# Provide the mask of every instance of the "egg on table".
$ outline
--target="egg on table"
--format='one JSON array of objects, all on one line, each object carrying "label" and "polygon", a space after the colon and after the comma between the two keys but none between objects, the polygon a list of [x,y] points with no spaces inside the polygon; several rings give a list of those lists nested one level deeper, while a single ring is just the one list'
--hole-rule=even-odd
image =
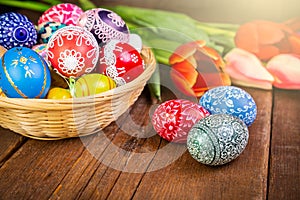
[{"label": "egg on table", "polygon": [[209,112],[205,110],[202,106],[190,101],[182,99],[176,99],[174,100],[170,100],[163,103],[158,106],[154,112],[152,119],[152,124],[155,130],[161,137],[170,142],[185,143],[187,138],[187,134],[195,123],[199,120],[209,115]]},{"label": "egg on table", "polygon": [[51,78],[49,69],[45,60],[34,51],[26,47],[14,47],[5,52],[4,56],[3,54],[0,70],[0,86],[7,97],[14,98],[44,98],[49,90],[51,83]]},{"label": "egg on table", "polygon": [[238,118],[231,115],[225,114],[216,114],[200,119],[192,128],[188,133],[187,142],[187,147],[190,154],[194,159],[203,164],[210,165],[222,165],[227,163],[237,158],[244,150],[248,142],[249,134],[248,129],[244,122]]},{"label": "egg on table", "polygon": [[83,27],[89,31],[94,35],[98,42],[100,46],[102,46],[107,43],[111,40],[114,39],[123,42],[128,42],[129,40],[129,30],[125,22],[124,21],[119,15],[112,11],[107,9],[101,8],[96,8],[85,11],[83,15],[81,15],[79,20],[78,21],[77,25]]},{"label": "egg on table", "polygon": [[96,68],[96,72],[102,73],[112,78],[117,83],[117,87],[123,85],[133,80],[143,73],[145,65],[143,59],[138,51],[133,47],[127,43],[124,43],[116,40],[112,40],[100,49],[100,56],[99,62]]},{"label": "egg on table", "polygon": [[81,97],[95,95],[112,89],[116,87],[114,80],[109,77],[102,74],[92,73],[91,73],[83,76],[78,79],[75,84],[75,96],[77,97]]},{"label": "egg on table", "polygon": [[0,45],[6,48],[6,49],[10,49],[14,47],[26,47],[30,48],[35,44],[37,43],[37,32],[33,23],[24,15],[19,13],[13,12],[9,12],[0,15]]},{"label": "egg on table", "polygon": [[52,36],[47,44],[47,55],[48,59],[52,66],[55,71],[62,76],[68,78],[72,77],[73,78],[79,77],[84,74],[89,73],[93,70],[96,65],[98,61],[99,53],[99,47],[97,42],[94,36],[90,32],[86,30],[81,27],[75,26],[66,26],[56,31]]},{"label": "egg on table", "polygon": [[219,86],[209,90],[201,97],[199,102],[201,106],[202,106],[212,114],[229,114],[238,117],[245,122],[246,125],[249,126],[255,121],[257,113],[257,107],[255,102],[252,96],[244,90],[240,88],[233,86]]}]

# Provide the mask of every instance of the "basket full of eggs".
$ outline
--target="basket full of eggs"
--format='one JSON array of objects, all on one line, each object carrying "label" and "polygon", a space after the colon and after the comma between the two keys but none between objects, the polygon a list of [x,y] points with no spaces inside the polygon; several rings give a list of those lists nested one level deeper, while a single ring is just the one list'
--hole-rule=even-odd
[{"label": "basket full of eggs", "polygon": [[24,136],[44,140],[52,140],[83,136],[92,134],[104,128],[114,121],[128,109],[136,100],[154,71],[156,66],[156,62],[151,49],[142,45],[142,41],[139,36],[131,33],[122,18],[112,11],[101,8],[97,8],[85,11],[73,4],[64,3],[53,6],[43,13],[36,26],[24,15],[12,12],[0,15],[0,116],[0,125]]}]

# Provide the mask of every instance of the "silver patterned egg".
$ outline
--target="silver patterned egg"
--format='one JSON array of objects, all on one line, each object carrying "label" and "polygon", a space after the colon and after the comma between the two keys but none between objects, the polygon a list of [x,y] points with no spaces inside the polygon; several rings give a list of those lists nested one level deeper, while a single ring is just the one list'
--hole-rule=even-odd
[{"label": "silver patterned egg", "polygon": [[212,114],[229,114],[237,117],[244,121],[247,126],[249,126],[255,121],[257,113],[257,107],[255,102],[251,95],[244,90],[240,88],[233,86],[219,86],[209,90],[201,97],[199,102],[201,106],[202,106]]},{"label": "silver patterned egg", "polygon": [[187,147],[189,152],[194,159],[201,163],[208,165],[222,165],[227,163],[233,160],[239,156],[243,151],[247,145],[248,141],[249,134],[248,129],[244,122],[238,118],[231,115],[225,114],[216,114],[214,115],[210,115],[207,117],[203,118],[196,123],[189,132],[187,140]]}]

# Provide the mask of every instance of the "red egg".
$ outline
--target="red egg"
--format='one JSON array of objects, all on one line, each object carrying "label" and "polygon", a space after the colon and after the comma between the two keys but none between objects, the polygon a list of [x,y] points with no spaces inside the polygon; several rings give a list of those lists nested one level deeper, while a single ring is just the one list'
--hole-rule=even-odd
[{"label": "red egg", "polygon": [[38,21],[38,25],[39,25],[44,22],[57,22],[68,25],[76,25],[79,18],[84,12],[81,8],[74,4],[68,3],[62,3],[51,7],[43,13],[40,17]]},{"label": "red egg", "polygon": [[123,85],[133,80],[139,76],[144,70],[144,62],[139,52],[133,47],[127,43],[123,43],[116,40],[112,40],[100,49],[100,57],[98,66],[97,71],[106,75],[112,78],[117,84],[117,86]]},{"label": "red egg", "polygon": [[199,105],[193,102],[187,100],[179,99],[174,100],[170,100],[165,102],[158,106],[154,113],[152,117],[152,124],[154,128],[159,135],[166,140],[171,142],[184,143],[186,142],[188,133],[195,123],[201,119],[209,115],[209,112]]},{"label": "red egg", "polygon": [[94,36],[88,31],[80,27],[72,26],[67,26],[60,29],[53,34],[49,41],[47,45],[47,57],[53,68],[56,72],[64,77],[78,77],[84,74],[89,73],[94,69],[98,61],[99,55],[99,49],[98,44]]}]

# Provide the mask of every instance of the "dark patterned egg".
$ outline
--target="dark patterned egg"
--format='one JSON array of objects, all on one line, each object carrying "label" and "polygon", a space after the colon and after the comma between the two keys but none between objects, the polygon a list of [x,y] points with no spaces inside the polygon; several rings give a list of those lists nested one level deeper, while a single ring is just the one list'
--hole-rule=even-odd
[{"label": "dark patterned egg", "polygon": [[42,24],[44,22],[57,22],[68,25],[76,25],[79,18],[83,12],[83,10],[78,6],[74,4],[68,3],[62,3],[54,6],[53,6],[44,12],[40,17],[38,21],[38,25]]},{"label": "dark patterned egg", "polygon": [[44,98],[49,90],[51,83],[51,78],[49,69],[44,59],[31,49],[24,47],[15,47],[10,49],[3,55],[0,70],[0,86],[5,94],[7,96],[13,98]]},{"label": "dark patterned egg", "polygon": [[243,121],[238,118],[231,115],[225,114],[215,114],[201,119],[195,124],[188,134],[187,141],[187,147],[189,152],[194,159],[201,163],[208,165],[222,165],[227,163],[237,158],[244,150],[248,142],[249,133],[247,127]]},{"label": "dark patterned egg", "polygon": [[100,8],[94,8],[96,9],[87,10],[80,18],[77,25],[83,27],[93,33],[99,44],[100,45],[102,46],[108,42],[113,39],[118,40],[122,42],[128,42],[129,40],[129,30],[126,24],[122,18],[119,15],[112,11],[106,9]]},{"label": "dark patterned egg", "polygon": [[255,121],[257,113],[257,107],[255,102],[251,95],[244,90],[240,88],[232,86],[221,86],[208,90],[200,99],[200,105],[206,109],[212,114],[229,114],[238,117],[245,122],[246,125],[249,126]]},{"label": "dark patterned egg", "polygon": [[170,100],[165,102],[158,106],[154,113],[152,117],[152,122],[153,126],[156,131],[160,136],[168,141],[180,143],[186,143],[187,135],[190,130],[197,121],[209,115],[209,112],[205,110],[202,106],[190,101],[182,99],[176,99],[174,100]]},{"label": "dark patterned egg", "polygon": [[44,22],[38,25],[37,28],[38,36],[40,44],[41,43],[48,43],[48,42],[50,38],[53,34],[56,31],[61,28],[66,26],[66,24],[63,24],[59,22],[55,22],[51,21],[52,22]]},{"label": "dark patterned egg", "polygon": [[1,45],[7,49],[10,49],[17,46],[30,48],[35,44],[37,43],[37,33],[34,25],[26,16],[19,13],[12,12],[8,12],[0,15],[0,45]]},{"label": "dark patterned egg", "polygon": [[139,76],[144,70],[144,61],[141,56],[139,52],[133,47],[127,43],[123,43],[116,40],[112,40],[100,49],[99,63],[97,67],[97,71],[106,75],[113,79],[117,83],[117,87],[123,85],[133,80]]}]

